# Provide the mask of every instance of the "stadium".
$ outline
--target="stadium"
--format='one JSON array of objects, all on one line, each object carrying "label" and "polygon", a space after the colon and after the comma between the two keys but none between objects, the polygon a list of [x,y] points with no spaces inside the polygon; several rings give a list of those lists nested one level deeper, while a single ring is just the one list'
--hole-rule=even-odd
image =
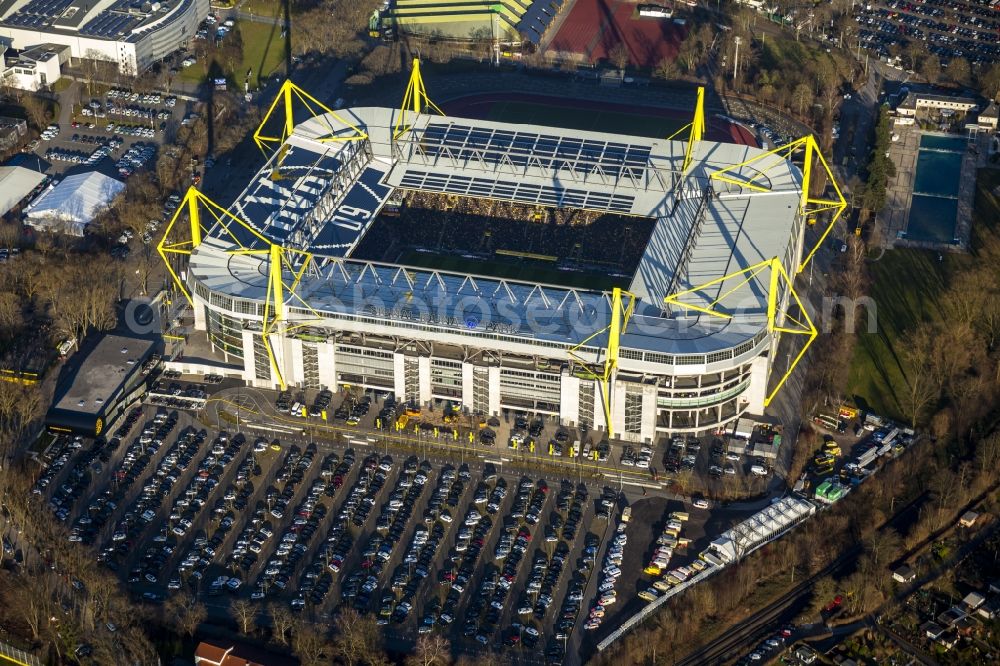
[{"label": "stadium", "polygon": [[[806,225],[821,222],[824,239],[846,204],[811,136],[773,150],[704,140],[704,95],[700,89],[692,122],[668,140],[447,117],[428,98],[416,60],[401,108],[359,107],[333,111],[287,81],[254,137],[269,158],[246,188],[227,209],[191,188],[157,249],[194,310],[194,320],[220,357],[241,367],[247,384],[272,388],[362,387],[393,392],[398,399],[423,405],[440,399],[482,416],[524,411],[631,441],[656,441],[662,436],[718,430],[745,412],[762,413],[817,334],[791,283],[816,250],[805,248]],[[791,352],[776,358],[780,338],[798,336]],[[809,185],[817,172],[827,180]]]}]

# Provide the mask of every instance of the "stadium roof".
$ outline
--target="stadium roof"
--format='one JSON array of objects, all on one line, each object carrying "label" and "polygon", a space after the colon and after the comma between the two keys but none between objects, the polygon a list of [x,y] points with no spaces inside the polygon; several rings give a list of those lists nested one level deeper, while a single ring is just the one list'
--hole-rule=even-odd
[{"label": "stadium roof", "polygon": [[4,166],[0,168],[0,215],[4,215],[31,193],[33,189],[43,182],[45,178],[44,174],[24,167]]},{"label": "stadium roof", "polygon": [[[697,144],[689,172],[681,178],[685,142],[536,126],[421,115],[398,141],[391,140],[398,110],[362,107],[316,117],[300,124],[230,209],[268,240],[327,258],[305,274],[296,293],[318,311],[408,320],[413,314],[413,301],[448,303],[429,320],[444,326],[482,328],[485,322],[505,322],[501,328],[522,337],[573,345],[607,324],[609,301],[607,293],[353,260],[351,253],[394,188],[508,200],[524,204],[586,209],[655,218],[654,230],[628,290],[641,300],[621,344],[626,347],[681,354],[727,349],[757,337],[766,325],[766,276],[751,279],[750,289],[732,290],[744,277],[724,281],[685,299],[704,306],[715,300],[737,316],[728,320],[698,315],[664,316],[663,298],[777,256],[787,260],[801,193],[802,172],[781,156],[768,159],[766,174],[749,164],[733,174],[768,185],[768,192],[756,192],[708,178],[713,172],[764,154],[760,148],[703,141]],[[234,244],[219,225],[192,255],[191,271],[208,289],[258,301],[266,298],[267,258],[226,253]],[[231,223],[229,232],[247,247],[265,245]],[[364,129],[368,141],[328,141],[355,132],[351,125]]]}]

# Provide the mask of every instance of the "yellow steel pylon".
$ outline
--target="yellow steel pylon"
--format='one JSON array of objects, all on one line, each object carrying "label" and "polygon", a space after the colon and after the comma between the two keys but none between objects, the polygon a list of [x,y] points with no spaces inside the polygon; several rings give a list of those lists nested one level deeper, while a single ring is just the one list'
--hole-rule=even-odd
[{"label": "yellow steel pylon", "polygon": [[[420,71],[420,62],[418,58],[414,58],[410,77],[396,120],[393,130],[393,140],[397,139],[410,129],[417,116],[427,111],[428,108],[441,115],[445,115],[441,109],[429,99]],[[413,113],[413,120],[407,121],[407,113]]]},{"label": "yellow steel pylon", "polygon": [[682,173],[686,173],[693,160],[695,146],[700,142],[703,137],[705,129],[704,100],[704,87],[699,86],[697,90],[696,103],[694,115],[692,122],[682,127],[669,137],[668,140],[672,140],[679,135],[686,131],[688,132],[688,138],[686,142],[685,155],[682,167]]},{"label": "yellow steel pylon", "polygon": [[[795,272],[801,272],[812,258],[826,238],[847,206],[847,202],[843,195],[829,166],[818,147],[814,137],[810,134],[787,144],[765,152],[743,162],[725,167],[712,173],[711,178],[756,191],[765,192],[772,190],[768,184],[760,182],[770,169],[791,159],[794,153],[800,149],[804,150],[803,177],[799,208],[800,214],[808,218],[825,211],[833,211],[830,221],[813,248],[797,268]],[[814,197],[810,193],[814,164],[817,158],[834,190],[835,198]],[[775,158],[762,168],[755,167],[755,172],[752,177],[746,178],[738,175],[741,168],[769,158]]]},{"label": "yellow steel pylon", "polygon": [[[253,136],[255,142],[266,156],[268,147],[274,148],[283,144],[292,133],[295,127],[294,112],[296,99],[316,119],[328,113],[346,128],[338,128],[330,125],[330,135],[317,139],[322,142],[338,142],[362,140],[368,138],[367,133],[325,105],[289,80],[285,80]],[[280,100],[284,118],[281,136],[265,134],[265,126],[277,109]]]},{"label": "yellow steel pylon", "polygon": [[[163,235],[157,245],[157,250],[176,285],[189,302],[193,304],[190,294],[168,260],[168,254],[179,255],[190,255],[193,250],[201,244],[203,237],[215,224],[242,250],[247,249],[239,238],[230,228],[235,223],[246,230],[255,238],[265,244],[270,244],[266,238],[242,220],[193,187],[190,187],[165,227]],[[171,234],[183,213],[188,215],[188,226],[189,238],[185,240],[173,240]],[[205,219],[209,221],[208,225],[203,224]]]},{"label": "yellow steel pylon", "polygon": [[[695,311],[723,319],[732,319],[732,314],[716,309],[722,300],[753,281],[757,276],[768,270],[767,328],[770,333],[804,335],[809,337],[774,388],[765,398],[764,407],[768,406],[818,335],[818,331],[794,288],[792,281],[779,258],[774,257],[689,289],[665,297],[665,303],[685,310]],[[743,279],[706,305],[698,305],[680,300],[687,296],[698,293],[710,287],[742,276]],[[801,316],[802,322],[792,316],[787,310],[780,312],[778,298],[783,280]],[[786,326],[785,321],[791,321],[795,326]],[[768,374],[768,384],[773,367]]]},{"label": "yellow steel pylon", "polygon": [[[620,340],[634,311],[635,295],[615,287],[612,292],[611,313],[611,320],[608,326],[592,334],[568,351],[570,357],[582,365],[590,379],[599,381],[608,437],[613,437],[614,433],[611,412],[611,396],[610,385],[618,366]],[[577,352],[595,338],[605,333],[608,335],[603,364],[589,362],[580,357]],[[623,300],[623,294],[629,298],[627,305]]]}]

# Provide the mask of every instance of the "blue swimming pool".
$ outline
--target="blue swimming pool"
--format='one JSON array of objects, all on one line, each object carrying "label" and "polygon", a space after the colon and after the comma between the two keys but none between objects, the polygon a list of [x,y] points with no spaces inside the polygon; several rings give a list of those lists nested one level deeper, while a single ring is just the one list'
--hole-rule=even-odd
[{"label": "blue swimming pool", "polygon": [[952,151],[955,152],[963,152],[966,148],[968,141],[965,137],[961,137],[950,135],[922,134],[920,141],[920,148],[925,148]]},{"label": "blue swimming pool", "polygon": [[914,178],[913,190],[905,237],[910,240],[940,243],[953,243],[956,233],[958,202],[963,155],[969,142],[963,137],[951,135],[923,134],[920,138],[920,146],[917,157]]}]

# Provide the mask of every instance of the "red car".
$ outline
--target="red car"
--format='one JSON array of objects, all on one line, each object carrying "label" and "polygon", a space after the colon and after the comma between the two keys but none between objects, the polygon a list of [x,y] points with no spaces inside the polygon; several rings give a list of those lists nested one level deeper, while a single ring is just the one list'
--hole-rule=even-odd
[{"label": "red car", "polygon": [[828,613],[832,612],[836,609],[841,605],[843,601],[843,597],[840,595],[836,595],[830,604],[828,604],[824,610]]}]

